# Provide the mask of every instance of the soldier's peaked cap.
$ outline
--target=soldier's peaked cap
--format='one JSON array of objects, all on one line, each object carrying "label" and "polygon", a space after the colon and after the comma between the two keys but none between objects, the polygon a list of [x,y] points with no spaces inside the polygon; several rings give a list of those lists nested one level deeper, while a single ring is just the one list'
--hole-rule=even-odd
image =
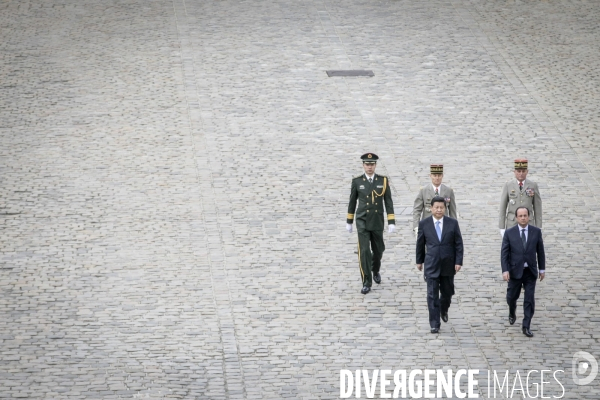
[{"label": "soldier's peaked cap", "polygon": [[376,163],[379,157],[376,154],[372,153],[366,153],[361,156],[363,163]]},{"label": "soldier's peaked cap", "polygon": [[528,160],[526,159],[515,159],[514,162],[514,169],[528,169]]},{"label": "soldier's peaked cap", "polygon": [[443,164],[431,164],[430,167],[430,173],[433,174],[443,174]]}]

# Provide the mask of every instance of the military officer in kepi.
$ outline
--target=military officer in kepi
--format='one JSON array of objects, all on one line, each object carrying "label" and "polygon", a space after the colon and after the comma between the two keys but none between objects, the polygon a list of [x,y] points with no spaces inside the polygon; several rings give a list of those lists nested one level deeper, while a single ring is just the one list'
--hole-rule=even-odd
[{"label": "military officer in kepi", "polygon": [[418,227],[420,221],[429,217],[432,215],[431,208],[431,200],[435,197],[440,197],[444,198],[446,205],[445,215],[458,220],[457,212],[457,208],[453,189],[443,184],[442,185],[443,173],[443,164],[430,164],[430,174],[431,184],[421,187],[419,193],[414,201],[413,212],[413,229],[417,238],[418,233]]},{"label": "military officer in kepi", "polygon": [[387,213],[388,227],[388,232],[392,233],[395,229],[395,218],[389,180],[386,176],[375,174],[376,164],[379,157],[373,153],[367,153],[361,156],[363,163],[364,174],[358,175],[352,179],[347,218],[347,231],[351,233],[353,221],[356,220],[356,226],[358,234],[358,258],[363,287],[360,293],[367,294],[371,289],[373,279],[377,284],[381,283],[380,267],[382,255],[385,249],[383,237],[384,223],[384,213]]},{"label": "military officer in kepi", "polygon": [[529,211],[530,218],[529,224],[541,229],[542,227],[542,202],[537,183],[527,179],[528,169],[528,159],[516,159],[514,162],[514,174],[516,179],[512,179],[505,183],[500,200],[499,221],[499,227],[501,236],[503,237],[505,230],[517,224],[515,213],[519,207],[526,207]]}]

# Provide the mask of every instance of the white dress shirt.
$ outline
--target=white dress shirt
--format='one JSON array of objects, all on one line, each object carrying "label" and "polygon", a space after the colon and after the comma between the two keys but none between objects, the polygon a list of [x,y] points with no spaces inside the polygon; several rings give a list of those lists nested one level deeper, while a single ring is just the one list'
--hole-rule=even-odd
[{"label": "white dress shirt", "polygon": [[441,185],[437,187],[433,185],[433,182],[432,185],[434,193],[435,195],[435,191],[437,188],[438,192],[438,196],[441,196]]},{"label": "white dress shirt", "polygon": [[374,178],[374,173],[372,176],[368,176],[365,172],[365,177],[366,175],[367,180],[371,180],[371,183]]}]

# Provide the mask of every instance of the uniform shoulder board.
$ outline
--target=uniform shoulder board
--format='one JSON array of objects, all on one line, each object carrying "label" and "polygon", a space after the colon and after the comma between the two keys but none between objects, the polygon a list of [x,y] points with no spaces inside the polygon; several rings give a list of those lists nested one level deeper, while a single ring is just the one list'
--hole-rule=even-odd
[{"label": "uniform shoulder board", "polygon": [[383,178],[387,178],[389,181],[389,179],[390,178],[385,175],[377,175]]},{"label": "uniform shoulder board", "polygon": [[353,177],[353,179],[356,179],[361,177],[365,174],[360,174],[358,175]]}]

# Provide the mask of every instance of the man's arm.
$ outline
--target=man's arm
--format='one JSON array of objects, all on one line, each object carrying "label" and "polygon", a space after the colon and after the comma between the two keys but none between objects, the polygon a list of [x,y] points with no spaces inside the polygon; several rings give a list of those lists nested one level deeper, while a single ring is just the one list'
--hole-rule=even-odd
[{"label": "man's arm", "polygon": [[449,215],[451,218],[458,219],[457,208],[454,191],[453,189],[450,189],[450,202],[448,206],[449,208]]},{"label": "man's arm", "polygon": [[463,264],[463,258],[464,252],[463,241],[461,233],[458,222],[457,220],[455,223],[454,241],[455,249],[455,265],[462,266]]},{"label": "man's arm", "polygon": [[510,242],[508,233],[506,233],[503,238],[502,242],[501,253],[501,264],[502,272],[504,273],[508,273],[510,264],[511,252]]},{"label": "man's arm", "polygon": [[414,202],[413,209],[413,229],[418,228],[424,206],[423,188],[421,188]]},{"label": "man's arm", "polygon": [[545,253],[541,230],[540,229],[539,236],[539,240],[538,240],[536,249],[538,262],[538,268],[540,273],[545,273],[546,267]]},{"label": "man's arm", "polygon": [[356,206],[358,195],[358,191],[355,185],[354,180],[352,180],[351,186],[351,190],[348,208],[347,215],[347,224],[351,224],[353,223]]},{"label": "man's arm", "polygon": [[503,273],[503,279],[508,282],[510,279],[510,274],[509,270],[510,262],[510,255],[511,253],[509,236],[510,235],[506,234],[503,237],[501,252],[501,265]]},{"label": "man's arm", "polygon": [[533,209],[534,213],[535,226],[541,229],[542,229],[542,201],[537,183],[536,183],[534,187]]},{"label": "man's arm", "polygon": [[386,180],[386,185],[384,197],[384,202],[387,215],[388,223],[388,225],[395,225],[395,218],[393,202],[392,197],[391,188],[389,180],[389,176]]},{"label": "man's arm", "polygon": [[416,264],[423,264],[424,262],[426,241],[424,233],[423,225],[422,221],[420,221],[418,227],[418,232],[416,244]]},{"label": "man's arm", "polygon": [[499,229],[505,229],[506,227],[506,211],[508,203],[508,183],[505,183],[501,196],[500,202],[499,215]]}]

